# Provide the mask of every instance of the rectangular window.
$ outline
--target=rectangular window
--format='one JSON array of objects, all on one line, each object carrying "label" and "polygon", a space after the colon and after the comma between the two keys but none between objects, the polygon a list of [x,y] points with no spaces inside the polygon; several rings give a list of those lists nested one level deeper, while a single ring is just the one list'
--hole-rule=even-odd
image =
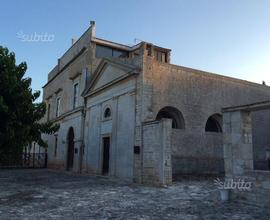
[{"label": "rectangular window", "polygon": [[51,120],[50,119],[50,104],[48,104],[47,107],[47,121]]},{"label": "rectangular window", "polygon": [[150,56],[152,55],[152,46],[148,44],[147,44],[146,48],[147,52],[147,55]]},{"label": "rectangular window", "polygon": [[118,57],[123,58],[128,57],[128,52],[119,50],[113,50],[113,57]]},{"label": "rectangular window", "polygon": [[128,57],[128,55],[129,55],[127,51],[121,50],[116,49],[104,46],[98,45],[96,47],[96,58],[109,57]]},{"label": "rectangular window", "polygon": [[57,118],[60,114],[60,97],[58,97],[56,101],[56,116]]},{"label": "rectangular window", "polygon": [[97,45],[96,48],[96,56],[97,58],[108,57],[112,57],[112,48],[107,47],[99,45]]},{"label": "rectangular window", "polygon": [[158,51],[156,51],[156,60],[160,62],[165,62],[166,64],[167,60],[167,56],[166,52]]},{"label": "rectangular window", "polygon": [[57,144],[58,140],[58,136],[56,134],[55,136],[55,140],[54,153],[54,157],[58,156],[57,155],[57,146],[58,142]]},{"label": "rectangular window", "polygon": [[166,57],[166,53],[163,52],[161,55],[161,61],[163,62],[167,62],[166,59],[167,61]]},{"label": "rectangular window", "polygon": [[73,94],[73,108],[76,108],[78,105],[78,92],[79,94],[78,87],[78,83],[76,83],[75,85],[74,83]]}]

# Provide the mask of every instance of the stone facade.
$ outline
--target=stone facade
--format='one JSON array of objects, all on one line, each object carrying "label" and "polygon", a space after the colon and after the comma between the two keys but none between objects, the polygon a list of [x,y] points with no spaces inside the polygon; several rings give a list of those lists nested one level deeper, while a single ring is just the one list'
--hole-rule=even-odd
[{"label": "stone facade", "polygon": [[265,114],[265,110],[270,109],[270,102],[262,102],[249,105],[235,107],[225,108],[223,112],[224,140],[224,154],[226,177],[227,181],[235,180],[233,181],[241,180],[247,183],[251,186],[249,190],[239,190],[235,189],[231,191],[233,198],[244,198],[247,202],[269,207],[270,201],[270,156],[268,159],[268,170],[260,170],[254,169],[254,159],[258,153],[256,147],[253,143],[253,130],[252,112],[256,112],[263,111]]},{"label": "stone facade", "polygon": [[143,156],[142,179],[142,183],[148,184],[165,185],[170,184],[172,181],[171,153],[171,131],[172,133],[171,123],[172,123],[170,119],[163,119],[160,121],[156,121],[149,123],[143,124],[143,150],[142,154]]},{"label": "stone facade", "polygon": [[[58,65],[49,73],[48,82],[44,87],[44,101],[50,106],[45,120],[51,120],[61,125],[57,135],[43,136],[49,143],[48,158],[49,166],[72,170],[78,172],[87,172],[97,174],[106,174],[137,182],[159,184],[168,184],[172,181],[172,177],[185,173],[224,173],[221,107],[223,107],[270,99],[270,90],[267,86],[170,64],[170,50],[156,46],[150,43],[142,42],[132,47],[96,38],[95,33],[95,25],[93,22],[89,28],[58,61]],[[258,114],[257,119],[264,116]],[[172,120],[163,120],[165,117]]]}]

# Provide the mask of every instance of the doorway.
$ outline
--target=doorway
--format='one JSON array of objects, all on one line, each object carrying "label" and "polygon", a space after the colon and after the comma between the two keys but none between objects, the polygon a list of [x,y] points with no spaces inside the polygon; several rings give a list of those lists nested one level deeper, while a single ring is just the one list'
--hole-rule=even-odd
[{"label": "doorway", "polygon": [[102,170],[102,175],[108,175],[109,173],[109,169],[110,153],[110,137],[103,137],[103,153]]},{"label": "doorway", "polygon": [[69,130],[67,140],[68,138],[68,144],[67,161],[67,171],[72,170],[73,166],[74,154],[74,131],[72,127]]}]

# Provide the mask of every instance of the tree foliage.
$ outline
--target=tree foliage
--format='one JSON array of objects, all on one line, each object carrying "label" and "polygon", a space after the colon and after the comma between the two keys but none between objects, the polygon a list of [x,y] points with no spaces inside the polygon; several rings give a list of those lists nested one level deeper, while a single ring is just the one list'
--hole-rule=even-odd
[{"label": "tree foliage", "polygon": [[27,67],[25,61],[16,66],[15,54],[11,52],[6,48],[0,47],[0,155],[4,153],[22,152],[23,148],[32,142],[37,142],[40,146],[47,147],[47,143],[42,140],[41,135],[43,133],[50,134],[54,133],[59,129],[59,125],[48,122],[41,123],[41,120],[44,116],[46,112],[46,103],[37,103],[35,102],[40,95],[39,91],[33,92],[31,88],[31,78],[24,77]]}]

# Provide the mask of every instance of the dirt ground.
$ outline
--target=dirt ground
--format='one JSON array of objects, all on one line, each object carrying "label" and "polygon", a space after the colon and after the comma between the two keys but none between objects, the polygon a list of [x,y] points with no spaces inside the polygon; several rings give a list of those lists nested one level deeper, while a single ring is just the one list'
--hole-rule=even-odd
[{"label": "dirt ground", "polygon": [[189,179],[183,179],[166,188],[151,187],[125,182],[115,179],[85,175],[73,174],[65,172],[42,169],[19,169],[17,170],[0,170],[0,219],[91,219],[191,219],[270,219],[270,210],[245,204],[239,201],[223,202],[219,201],[219,193],[217,188],[214,184],[213,180]]}]

